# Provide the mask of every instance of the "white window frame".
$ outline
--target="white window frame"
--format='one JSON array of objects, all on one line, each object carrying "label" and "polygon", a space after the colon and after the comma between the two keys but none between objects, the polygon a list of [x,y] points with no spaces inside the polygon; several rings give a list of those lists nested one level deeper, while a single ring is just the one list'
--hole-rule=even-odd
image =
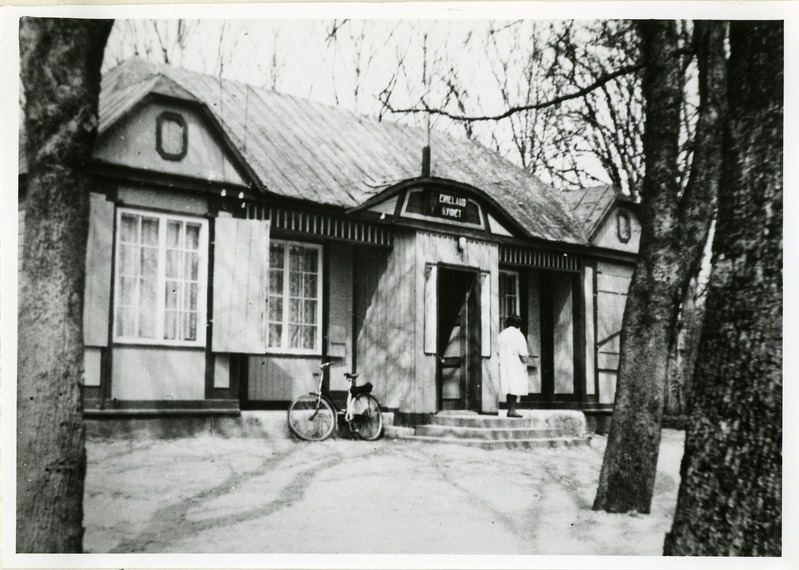
[{"label": "white window frame", "polygon": [[[124,344],[194,347],[206,347],[208,277],[208,220],[203,218],[156,212],[144,209],[128,208],[117,208],[115,231],[113,333],[114,342]],[[154,218],[159,219],[158,234],[158,256],[156,294],[156,338],[126,337],[117,334],[117,319],[120,285],[120,260],[121,242],[119,234],[121,226],[121,221],[124,214]],[[166,279],[166,245],[167,233],[166,228],[168,220],[200,225],[197,307],[197,327],[195,340],[164,339],[166,303],[165,287]]]},{"label": "white window frame", "polygon": [[[322,353],[323,289],[323,245],[290,240],[270,239],[270,259],[271,257],[271,246],[281,244],[285,247],[283,274],[283,289],[282,293],[283,307],[281,347],[269,346],[271,342],[269,324],[270,323],[268,309],[266,313],[266,352],[270,354],[311,355],[320,356]],[[289,295],[290,289],[289,266],[289,249],[292,245],[307,249],[313,249],[317,251],[317,309],[316,332],[316,349],[292,348],[288,346],[289,338]],[[267,279],[266,287],[270,287],[271,279]],[[268,290],[267,297],[272,293]],[[271,270],[271,260],[268,268]]]},{"label": "white window frame", "polygon": [[499,270],[498,285],[497,287],[498,291],[497,295],[498,297],[499,306],[498,314],[501,322],[499,324],[499,330],[503,330],[505,328],[505,324],[502,320],[501,312],[501,308],[505,306],[505,299],[502,298],[502,293],[500,285],[501,278],[503,275],[512,276],[515,284],[516,294],[515,305],[514,310],[515,314],[520,315],[520,298],[521,294],[520,289],[520,281],[519,272],[507,270]]}]

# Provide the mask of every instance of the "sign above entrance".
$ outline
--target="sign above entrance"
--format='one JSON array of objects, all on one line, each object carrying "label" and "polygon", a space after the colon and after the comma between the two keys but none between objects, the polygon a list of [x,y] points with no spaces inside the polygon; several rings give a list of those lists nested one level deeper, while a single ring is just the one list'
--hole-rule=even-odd
[{"label": "sign above entrance", "polygon": [[432,188],[414,188],[409,190],[406,196],[401,213],[403,217],[413,218],[435,222],[482,229],[484,226],[481,208],[476,200],[461,193],[453,190]]},{"label": "sign above entrance", "polygon": [[467,204],[467,199],[450,193],[431,190],[427,192],[426,208],[425,213],[430,216],[443,218],[451,220],[460,221],[464,221],[464,214]]}]

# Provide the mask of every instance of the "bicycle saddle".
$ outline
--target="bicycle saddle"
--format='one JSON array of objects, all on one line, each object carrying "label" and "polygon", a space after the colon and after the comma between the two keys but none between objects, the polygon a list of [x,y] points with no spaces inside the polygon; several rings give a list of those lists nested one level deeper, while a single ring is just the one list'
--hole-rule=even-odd
[{"label": "bicycle saddle", "polygon": [[359,375],[359,373],[344,373],[345,377],[349,379],[356,379]]},{"label": "bicycle saddle", "polygon": [[361,386],[351,386],[350,393],[354,396],[361,394],[369,394],[372,390],[373,387],[371,383],[367,382],[367,383]]}]

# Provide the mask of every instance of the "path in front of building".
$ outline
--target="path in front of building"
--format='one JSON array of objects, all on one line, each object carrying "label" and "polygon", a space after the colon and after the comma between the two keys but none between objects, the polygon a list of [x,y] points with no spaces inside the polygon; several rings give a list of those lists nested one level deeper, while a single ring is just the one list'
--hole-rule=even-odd
[{"label": "path in front of building", "polygon": [[208,438],[142,441],[89,441],[85,502],[85,550],[94,553],[233,553],[528,554],[659,555],[675,509],[683,434],[665,429],[651,515],[595,513],[591,509],[605,444],[604,438],[595,438],[590,447],[528,450],[480,450],[453,445],[383,440],[373,443],[345,440],[308,443],[280,440]]}]

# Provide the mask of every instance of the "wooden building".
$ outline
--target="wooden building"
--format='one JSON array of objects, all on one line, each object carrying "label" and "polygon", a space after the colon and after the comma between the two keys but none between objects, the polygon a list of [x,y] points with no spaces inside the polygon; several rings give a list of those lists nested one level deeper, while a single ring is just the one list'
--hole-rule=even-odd
[{"label": "wooden building", "polygon": [[[520,313],[529,346],[529,396],[520,400],[526,407],[582,409],[591,417],[610,411],[614,397],[621,319],[640,234],[637,205],[606,186],[562,194],[473,141],[432,133],[429,152],[422,152],[427,135],[419,129],[368,119],[348,112],[239,83],[133,59],[110,71],[102,81],[99,134],[94,153],[84,321],[86,356],[84,407],[86,414],[236,413],[243,408],[280,408],[313,386],[313,373],[323,359],[332,361],[329,383],[333,391],[346,388],[342,372],[358,369],[387,409],[414,416],[452,408],[495,414],[505,401],[498,391],[496,338],[508,313]],[[20,208],[24,209],[24,164],[21,160]]]}]

